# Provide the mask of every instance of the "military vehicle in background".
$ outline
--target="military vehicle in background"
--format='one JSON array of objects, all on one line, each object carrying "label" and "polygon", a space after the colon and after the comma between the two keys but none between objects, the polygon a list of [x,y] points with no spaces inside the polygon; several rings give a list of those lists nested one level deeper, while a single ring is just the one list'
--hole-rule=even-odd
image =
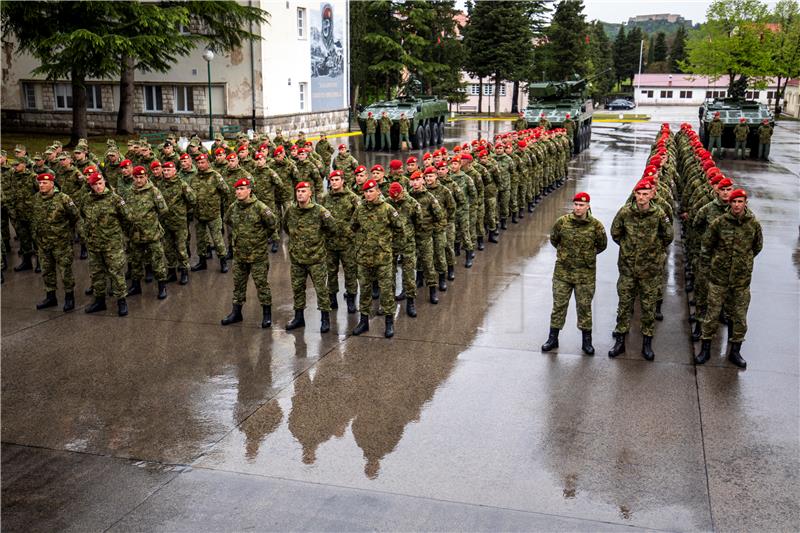
[{"label": "military vehicle in background", "polygon": [[564,82],[550,81],[529,84],[529,103],[524,112],[525,119],[529,127],[537,127],[542,113],[554,128],[563,126],[568,112],[575,126],[573,142],[575,154],[579,153],[589,146],[591,139],[591,126],[594,107],[593,101],[589,96],[588,86],[591,79],[587,78],[583,78]]},{"label": "military vehicle in background", "polygon": [[747,145],[753,157],[757,153],[759,141],[758,134],[758,129],[764,119],[768,119],[770,124],[774,128],[774,117],[767,105],[754,100],[749,100],[733,98],[725,98],[721,99],[707,99],[699,109],[700,121],[699,134],[704,147],[708,147],[709,141],[708,128],[716,112],[720,112],[720,119],[724,125],[722,140],[722,148],[735,148],[734,129],[741,117],[745,118],[750,130],[748,136]]},{"label": "military vehicle in background", "polygon": [[385,110],[392,121],[391,136],[392,151],[399,149],[399,121],[401,113],[405,113],[406,118],[410,121],[409,135],[413,148],[418,149],[428,146],[438,146],[443,143],[445,123],[448,111],[448,102],[435,96],[401,96],[394,100],[376,102],[364,108],[358,116],[358,122],[362,133],[366,136],[366,119],[370,111],[378,123],[376,134],[376,141],[380,146],[380,118]]}]

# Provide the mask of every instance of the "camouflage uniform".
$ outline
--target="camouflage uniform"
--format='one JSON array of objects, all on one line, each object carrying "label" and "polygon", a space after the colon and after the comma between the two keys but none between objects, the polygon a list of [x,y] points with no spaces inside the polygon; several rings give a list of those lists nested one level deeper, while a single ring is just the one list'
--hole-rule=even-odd
[{"label": "camouflage uniform", "polygon": [[348,151],[338,154],[334,160],[333,165],[334,169],[342,171],[344,175],[346,186],[352,188],[355,182],[355,169],[359,166],[357,161]]},{"label": "camouflage uniform", "polygon": [[402,143],[406,142],[408,147],[410,148],[411,143],[409,134],[411,125],[409,120],[406,116],[399,119],[399,146],[402,147]]},{"label": "camouflage uniform", "polygon": [[242,305],[246,300],[248,278],[252,276],[257,292],[260,305],[272,305],[271,291],[268,279],[269,265],[269,255],[267,249],[268,238],[275,231],[276,219],[269,207],[251,194],[249,198],[243,201],[237,199],[225,212],[225,224],[232,228],[232,242],[234,263],[233,270],[234,289],[233,294],[233,305]]},{"label": "camouflage uniform", "polygon": [[735,147],[735,155],[741,159],[746,158],[747,140],[749,133],[749,126],[745,123],[740,122],[734,127]]},{"label": "camouflage uniform", "polygon": [[504,153],[495,153],[495,160],[497,164],[499,172],[497,208],[501,222],[509,217],[510,207],[511,176],[514,163],[510,156]]},{"label": "camouflage uniform", "polygon": [[392,150],[391,135],[392,120],[387,116],[382,116],[380,120],[381,136],[381,150]]},{"label": "camouflage uniform", "polygon": [[375,135],[377,128],[377,120],[373,117],[368,117],[366,120],[365,131],[365,150],[373,149],[373,150],[377,148],[375,137]]},{"label": "camouflage uniform", "polygon": [[57,279],[56,266],[60,271],[65,292],[72,292],[75,285],[74,275],[72,269],[73,257],[72,237],[73,227],[79,218],[79,212],[77,207],[70,197],[54,188],[49,194],[38,194],[34,197],[32,209],[33,231],[38,248],[38,255],[46,292],[57,290]]},{"label": "camouflage uniform", "polygon": [[[706,317],[705,313],[707,302],[708,278],[711,257],[699,250],[691,269],[694,273],[694,292],[697,312],[696,313],[696,319],[701,321]],[[725,214],[728,208],[727,204],[717,198],[701,208],[690,222],[699,244],[701,245],[705,234],[714,220]]]},{"label": "camouflage uniform", "polygon": [[[733,343],[743,343],[747,330],[747,315],[750,299],[750,285],[755,255],[759,254],[763,247],[763,236],[760,224],[748,207],[740,218],[729,211],[712,222],[703,239],[703,254],[711,258],[708,274],[708,286],[707,317],[717,317],[724,305],[732,323],[732,334],[728,340]],[[709,319],[702,322],[702,340],[711,340],[716,330],[716,321]]]},{"label": "camouflage uniform", "polygon": [[456,231],[456,240],[462,243],[463,247],[466,251],[474,251],[476,244],[474,232],[475,221],[477,218],[477,208],[478,194],[477,189],[472,179],[462,171],[449,174],[449,178],[461,188],[466,202],[460,219],[457,218]]},{"label": "camouflage uniform", "polygon": [[592,331],[592,302],[595,290],[596,256],[607,248],[607,239],[604,227],[600,221],[588,213],[582,220],[573,214],[568,214],[559,218],[554,225],[550,234],[550,242],[557,250],[557,258],[554,271],[552,287],[553,297],[553,308],[551,316],[551,328],[563,329],[570,299],[574,290],[577,312],[578,328],[584,331]]},{"label": "camouflage uniform", "polygon": [[13,192],[13,209],[11,217],[15,231],[19,239],[19,254],[25,257],[29,257],[34,253],[35,245],[31,228],[31,212],[33,201],[38,189],[37,177],[29,169],[19,172],[15,169],[10,176],[11,187]]},{"label": "camouflage uniform", "polygon": [[763,124],[758,128],[759,144],[759,148],[758,155],[759,159],[768,159],[770,151],[771,142],[771,138],[773,134],[773,128],[767,124]]},{"label": "camouflage uniform", "polygon": [[448,216],[446,258],[448,267],[453,267],[455,264],[455,241],[463,242],[458,238],[464,238],[464,233],[457,230],[465,226],[468,219],[468,210],[469,206],[463,190],[458,184],[448,178],[449,176],[439,177],[438,183],[449,190],[452,194],[456,207],[452,218]]},{"label": "camouflage uniform", "polygon": [[[392,246],[395,259],[399,256],[401,261],[402,275],[402,291],[407,298],[416,298],[416,268],[417,264],[415,230],[423,224],[421,206],[408,192],[404,192],[401,198],[389,200],[389,204],[397,210],[402,226],[402,236],[393,240]],[[394,285],[396,280],[397,261],[393,260],[392,285],[392,295],[395,291]]]},{"label": "camouflage uniform", "polygon": [[151,264],[156,280],[165,281],[167,276],[164,252],[161,239],[164,235],[164,230],[159,221],[159,216],[165,215],[169,210],[161,192],[148,180],[141,188],[134,187],[128,207],[132,229],[130,239],[131,263],[131,278],[138,281],[144,276],[145,264]]},{"label": "camouflage uniform", "polygon": [[315,164],[308,159],[297,162],[296,166],[297,168],[296,178],[297,182],[291,183],[292,188],[297,185],[297,183],[305,181],[311,183],[313,188],[313,194],[312,198],[314,201],[321,199],[324,189],[322,178],[319,170]]},{"label": "camouflage uniform", "polygon": [[715,156],[715,148],[722,150],[722,136],[724,125],[719,118],[715,117],[708,126],[708,133],[709,137],[708,150]]},{"label": "camouflage uniform", "polygon": [[416,269],[423,273],[425,285],[429,287],[437,286],[437,265],[443,269],[439,272],[444,273],[446,268],[445,258],[441,256],[439,265],[435,260],[433,236],[435,232],[439,234],[447,218],[446,214],[439,202],[427,189],[417,191],[412,189],[409,193],[417,202],[420,206],[420,220],[415,229],[414,235],[417,264]]},{"label": "camouflage uniform", "polygon": [[527,128],[527,122],[525,118],[523,117],[519,117],[514,121],[513,126],[513,130],[515,131],[519,131],[523,130]]},{"label": "camouflage uniform", "polygon": [[[258,199],[267,205],[277,218],[281,217],[284,205],[291,200],[291,192],[288,186],[283,181],[278,173],[268,166],[263,167],[256,167],[252,174],[252,191]],[[280,229],[279,224],[276,224],[271,239],[276,243],[280,238]]]},{"label": "camouflage uniform", "polygon": [[320,139],[317,143],[314,149],[316,153],[320,155],[323,161],[326,169],[330,167],[334,150],[327,139]]},{"label": "camouflage uniform", "polygon": [[185,182],[175,176],[171,179],[162,179],[160,190],[169,210],[160,217],[164,231],[163,244],[167,268],[189,270],[189,256],[186,244],[189,237],[188,227],[186,223],[188,214],[196,201],[196,196],[192,188]]},{"label": "camouflage uniform", "polygon": [[499,222],[498,207],[498,200],[500,176],[500,169],[496,161],[491,158],[487,158],[485,164],[482,161],[481,167],[485,169],[484,178],[484,199],[485,203],[484,216],[484,222],[490,231],[495,231]]},{"label": "camouflage uniform", "polygon": [[113,296],[119,299],[126,297],[125,270],[127,262],[125,252],[125,232],[130,227],[128,207],[120,196],[107,188],[101,193],[90,192],[80,209],[85,225],[86,242],[89,254],[89,266],[94,298],[104,298],[106,291],[106,280],[110,279]]},{"label": "camouflage uniform", "polygon": [[228,187],[221,175],[210,167],[204,171],[198,171],[192,178],[189,184],[196,194],[196,202],[194,213],[197,220],[196,227],[196,251],[198,256],[205,257],[206,251],[210,237],[219,257],[224,258],[227,254],[227,249],[222,234],[221,201],[227,197]]},{"label": "camouflage uniform", "polygon": [[332,214],[336,222],[338,229],[333,237],[327,240],[327,282],[329,294],[336,295],[339,291],[338,273],[340,264],[344,273],[346,295],[356,296],[358,289],[358,272],[355,257],[355,251],[354,236],[350,227],[351,218],[359,202],[358,196],[351,190],[345,187],[339,192],[330,190],[323,196],[321,204]]},{"label": "camouflage uniform", "polygon": [[448,230],[456,215],[456,202],[451,191],[446,187],[438,182],[433,186],[427,186],[427,190],[436,200],[443,212],[444,216],[434,224],[432,233],[434,266],[438,274],[444,274],[447,270]]},{"label": "camouflage uniform", "polygon": [[662,282],[665,250],[672,241],[672,229],[663,210],[652,204],[646,211],[641,211],[635,203],[628,203],[619,210],[614,219],[610,231],[612,238],[619,246],[618,266],[619,276],[617,286],[618,297],[617,322],[614,332],[618,334],[626,334],[630,326],[630,319],[637,294],[640,298],[641,310],[641,331],[644,336],[652,337],[654,333],[655,311],[659,286]]}]

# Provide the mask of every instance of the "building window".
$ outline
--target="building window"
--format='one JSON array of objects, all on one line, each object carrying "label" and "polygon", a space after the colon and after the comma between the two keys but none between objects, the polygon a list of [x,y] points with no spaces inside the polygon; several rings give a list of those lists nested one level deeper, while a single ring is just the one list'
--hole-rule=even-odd
[{"label": "building window", "polygon": [[500,85],[500,96],[506,96],[506,84],[504,83]]},{"label": "building window", "polygon": [[97,111],[102,110],[102,93],[101,86],[97,85],[90,85],[86,87],[87,95],[87,109]]},{"label": "building window", "polygon": [[306,23],[306,8],[297,8],[297,26],[298,38],[304,39],[306,35],[305,27]]},{"label": "building window", "polygon": [[646,90],[648,91],[643,91],[641,92],[646,93],[646,97],[649,98],[653,98],[654,96],[654,91],[652,90]]},{"label": "building window", "polygon": [[306,83],[299,83],[299,97],[300,109],[301,111],[305,110],[306,96]]},{"label": "building window", "polygon": [[55,107],[59,110],[68,110],[72,109],[73,102],[72,93],[72,86],[69,84],[55,84],[54,88],[55,98]]},{"label": "building window", "polygon": [[34,85],[29,83],[22,83],[25,105],[26,109],[36,109],[37,107],[36,91]]},{"label": "building window", "polygon": [[144,89],[145,111],[154,112],[158,112],[163,111],[163,105],[162,90],[161,86],[144,86],[143,89]]},{"label": "building window", "polygon": [[486,96],[493,96],[494,94],[494,85],[492,84],[484,84],[483,87],[483,95]]},{"label": "building window", "polygon": [[470,84],[469,90],[469,94],[473,96],[478,96],[480,93],[480,84]]},{"label": "building window", "polygon": [[680,91],[679,96],[679,98],[684,99],[688,99],[692,98],[693,94],[693,91]]},{"label": "building window", "polygon": [[174,99],[175,103],[175,112],[182,113],[194,112],[193,95],[193,90],[191,86],[176,86]]},{"label": "building window", "polygon": [[770,100],[774,99],[776,95],[775,96],[775,91],[767,91],[767,99]]},{"label": "building window", "polygon": [[759,98],[760,96],[760,91],[747,91],[746,96],[747,99],[755,100]]},{"label": "building window", "polygon": [[660,92],[660,98],[672,98],[673,96],[673,91],[669,90],[663,90],[661,91]]}]

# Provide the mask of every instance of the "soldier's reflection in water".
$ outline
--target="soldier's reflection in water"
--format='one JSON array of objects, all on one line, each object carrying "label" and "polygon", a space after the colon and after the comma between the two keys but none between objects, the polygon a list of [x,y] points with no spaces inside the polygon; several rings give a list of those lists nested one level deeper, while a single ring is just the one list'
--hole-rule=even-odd
[{"label": "soldier's reflection in water", "polygon": [[[239,430],[245,434],[246,442],[245,457],[252,462],[257,457],[259,448],[265,437],[275,431],[279,426],[283,418],[283,412],[276,398],[271,400],[259,408],[259,403],[266,397],[270,396],[269,390],[272,386],[271,351],[267,351],[254,355],[244,353],[240,355],[237,362],[239,386],[237,396],[237,403],[234,412],[234,417],[239,426]],[[249,416],[246,422],[241,425],[241,421]]]}]

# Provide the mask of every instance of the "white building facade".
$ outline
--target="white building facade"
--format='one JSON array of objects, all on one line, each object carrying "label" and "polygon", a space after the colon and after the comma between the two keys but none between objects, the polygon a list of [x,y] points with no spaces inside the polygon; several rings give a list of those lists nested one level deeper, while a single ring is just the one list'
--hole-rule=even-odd
[{"label": "white building facade", "polygon": [[[462,80],[466,85],[465,89],[467,97],[467,102],[456,105],[454,111],[462,113],[476,113],[478,110],[478,102],[481,89],[483,93],[482,106],[482,112],[487,113],[495,112],[495,94],[496,86],[494,82],[488,78],[483,80],[482,90],[479,79],[473,78],[466,73],[462,71]],[[498,112],[503,113],[510,113],[512,108],[513,98],[513,82],[507,81],[503,81],[500,85],[500,103]],[[527,106],[528,100],[527,90],[524,89],[524,84],[521,84],[518,97],[518,108],[521,112]]]},{"label": "white building facade", "polygon": [[795,118],[800,118],[800,79],[792,79],[787,82],[785,90],[783,112]]},{"label": "white building facade", "polygon": [[[179,58],[168,73],[135,72],[134,125],[139,132],[169,131],[190,134],[208,132],[209,112],[209,65],[211,81],[210,103],[215,132],[223,125],[272,132],[278,127],[290,132],[339,130],[347,128],[349,91],[349,0],[325,0],[320,2],[253,0],[253,4],[269,13],[269,21],[251,30],[263,39],[244,43],[242,47],[225,54],[217,54],[210,63],[203,58],[204,49],[198,48],[187,57]],[[3,50],[1,106],[4,129],[30,131],[69,131],[72,120],[72,90],[69,79],[50,81],[31,73],[39,65],[31,55],[15,53],[15,43],[3,41]],[[115,131],[119,100],[119,80],[89,79],[87,90],[89,131],[93,133],[106,133]]]},{"label": "white building facade", "polygon": [[[634,78],[634,94],[637,105],[702,105],[706,99],[727,97],[728,78],[724,77],[713,81],[704,76],[693,76],[685,74],[636,74]],[[774,104],[777,91],[777,80],[771,79],[766,89],[749,88],[745,97],[770,105]]]}]

